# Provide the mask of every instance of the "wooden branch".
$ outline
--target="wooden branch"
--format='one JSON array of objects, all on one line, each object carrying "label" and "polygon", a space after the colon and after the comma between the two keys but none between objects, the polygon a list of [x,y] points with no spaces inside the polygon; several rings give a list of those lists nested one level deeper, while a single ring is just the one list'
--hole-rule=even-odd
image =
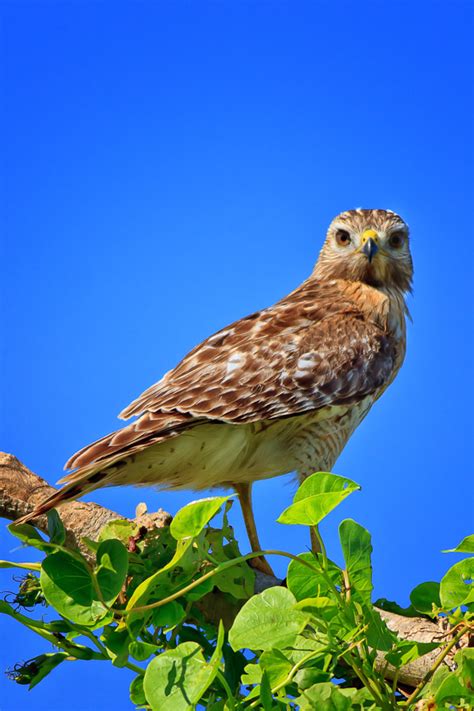
[{"label": "wooden branch", "polygon": [[[37,504],[55,491],[46,481],[29,470],[13,455],[0,452],[0,517],[13,521],[30,512]],[[72,502],[61,505],[61,518],[66,529],[68,545],[80,548],[84,552],[81,542],[82,537],[96,539],[101,529],[108,520],[124,518],[115,512],[94,503]],[[406,617],[387,611],[379,610],[381,616],[386,622],[389,628],[402,638],[422,642],[437,642],[443,639],[449,642],[449,635],[435,623],[423,617]],[[436,650],[399,669],[398,679],[401,684],[413,688],[422,680],[441,651]],[[201,609],[209,621],[217,623],[221,616],[229,627],[239,607],[230,607],[218,592],[213,592],[200,602]],[[148,529],[168,526],[171,520],[171,515],[161,510],[152,514],[138,512],[138,516],[133,520],[140,526],[144,526]],[[256,571],[255,592],[260,592],[266,588],[281,584],[280,580]],[[395,670],[386,664],[381,653],[377,665],[387,678],[392,680]],[[47,531],[47,516],[42,516],[33,522],[40,530]],[[444,662],[451,668],[453,655],[449,655]]]}]

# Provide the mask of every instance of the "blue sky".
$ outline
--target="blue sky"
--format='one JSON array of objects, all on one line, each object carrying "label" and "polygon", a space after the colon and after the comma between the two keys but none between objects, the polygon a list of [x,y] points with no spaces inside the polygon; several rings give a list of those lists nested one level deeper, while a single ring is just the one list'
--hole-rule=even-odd
[{"label": "blue sky", "polygon": [[[60,477],[63,463],[74,450],[119,426],[116,414],[203,338],[233,320],[278,300],[301,282],[312,269],[330,219],[341,210],[359,206],[392,208],[410,223],[415,267],[415,288],[406,362],[396,381],[356,432],[334,470],[363,484],[363,491],[350,497],[322,528],[331,555],[338,558],[337,523],[349,515],[367,527],[373,535],[376,594],[406,603],[410,590],[420,581],[438,579],[454,560],[440,553],[472,531],[472,313],[472,172],[471,15],[469,2],[230,2],[18,2],[0,2],[1,116],[2,321],[1,446],[53,483]],[[128,673],[99,663],[79,663],[62,666],[30,693],[0,677],[2,711],[19,711],[33,704],[38,711],[128,710]],[[294,492],[289,476],[255,485],[255,512],[264,545],[299,553],[307,546],[307,531],[274,523]],[[139,501],[174,512],[194,496],[132,489],[108,489],[89,497],[128,516]],[[46,649],[41,641],[2,617],[1,670]],[[0,558],[24,557],[3,528]],[[247,545],[239,511],[234,506],[233,519],[244,549]],[[2,589],[11,589],[10,575],[2,574]]]}]

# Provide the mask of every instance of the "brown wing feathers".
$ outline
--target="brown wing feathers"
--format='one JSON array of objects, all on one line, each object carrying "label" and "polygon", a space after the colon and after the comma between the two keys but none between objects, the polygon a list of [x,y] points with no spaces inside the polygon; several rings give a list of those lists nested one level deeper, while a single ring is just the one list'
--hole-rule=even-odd
[{"label": "brown wing feathers", "polygon": [[68,461],[67,468],[79,468],[64,479],[68,485],[36,511],[35,516],[67,499],[75,497],[101,485],[113,482],[106,479],[107,469],[119,461],[160,441],[173,437],[203,421],[222,421],[235,424],[288,417],[330,405],[347,404],[377,390],[390,378],[394,362],[394,346],[383,328],[364,313],[351,292],[338,280],[323,284],[310,278],[294,292],[274,306],[240,320],[205,340],[157,383],[146,391],[120,414],[124,419],[139,414],[138,420],[82,449]]}]

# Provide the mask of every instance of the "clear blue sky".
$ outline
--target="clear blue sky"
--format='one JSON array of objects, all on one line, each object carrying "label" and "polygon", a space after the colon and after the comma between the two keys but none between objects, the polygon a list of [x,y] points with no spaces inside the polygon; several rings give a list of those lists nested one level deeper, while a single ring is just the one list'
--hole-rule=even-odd
[{"label": "clear blue sky", "polygon": [[[338,558],[337,523],[344,515],[353,517],[373,532],[376,593],[405,603],[414,584],[440,577],[454,559],[439,553],[472,531],[472,384],[472,146],[471,45],[472,31],[471,2],[242,2],[53,2],[2,2],[0,32],[2,115],[1,189],[2,251],[2,430],[0,444],[53,484],[71,452],[120,425],[114,416],[200,340],[231,321],[277,300],[296,286],[309,274],[332,216],[356,206],[392,208],[410,223],[415,264],[415,289],[406,363],[397,379],[352,438],[334,470],[364,485],[323,526],[331,555]],[[33,705],[37,711],[128,711],[128,673],[97,663],[64,664],[30,693],[0,677],[2,711],[21,711]],[[294,492],[289,476],[255,485],[255,510],[264,544],[298,553],[307,545],[306,530],[273,523]],[[192,498],[192,494],[159,494],[151,490],[108,489],[91,498],[129,516],[141,499],[172,512]],[[46,649],[41,641],[2,617],[1,670]],[[0,558],[31,556],[17,550],[2,526]],[[247,544],[237,506],[232,516],[244,548]],[[11,589],[10,576],[3,574],[1,589]]]}]

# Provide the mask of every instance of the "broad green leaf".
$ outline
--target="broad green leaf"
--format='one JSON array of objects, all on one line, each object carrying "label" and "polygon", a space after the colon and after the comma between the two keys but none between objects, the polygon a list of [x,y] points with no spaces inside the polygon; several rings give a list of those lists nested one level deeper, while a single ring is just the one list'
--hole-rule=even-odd
[{"label": "broad green leaf", "polygon": [[474,553],[474,534],[465,537],[455,548],[445,550],[442,552],[461,552]]},{"label": "broad green leaf", "polygon": [[418,617],[419,615],[418,611],[411,605],[408,607],[404,608],[399,605],[395,602],[389,600],[385,598],[378,598],[374,603],[374,607],[376,607],[389,612],[394,612],[397,614],[408,617]]},{"label": "broad green leaf", "polygon": [[429,615],[433,615],[433,606],[437,608],[441,607],[440,594],[440,585],[438,582],[428,582],[422,583],[414,588],[410,594],[410,601],[414,608],[419,612]]},{"label": "broad green leaf", "polygon": [[171,629],[182,622],[186,618],[186,613],[182,606],[176,601],[172,601],[162,606],[155,608],[152,612],[151,620],[154,626],[158,627],[162,627],[167,629]]},{"label": "broad green leaf", "polygon": [[93,625],[107,614],[107,608],[99,601],[90,572],[86,564],[62,551],[58,551],[47,556],[43,561],[40,579],[43,593],[48,603],[60,614],[71,621],[87,626]]},{"label": "broad green leaf", "polygon": [[11,524],[7,527],[10,533],[19,539],[25,544],[36,548],[46,553],[57,551],[58,547],[56,544],[46,541],[31,524]]},{"label": "broad green leaf", "polygon": [[114,519],[107,522],[100,532],[98,539],[99,542],[111,539],[116,539],[122,542],[126,547],[131,536],[135,536],[138,532],[138,528],[135,522],[127,519]]},{"label": "broad green leaf", "polygon": [[271,687],[275,687],[286,679],[294,664],[285,655],[281,650],[277,649],[272,650],[263,652],[260,658],[259,662],[262,668],[266,673],[267,678]]},{"label": "broad green leaf", "polygon": [[134,641],[130,643],[129,650],[130,655],[137,661],[146,661],[149,657],[157,652],[158,646],[153,644],[147,643],[140,641]]},{"label": "broad green leaf", "polygon": [[303,658],[308,656],[308,654],[313,652],[316,653],[313,658],[313,659],[317,658],[321,660],[324,656],[327,648],[326,642],[319,639],[310,638],[302,634],[297,636],[296,640],[290,647],[285,650],[285,655],[294,663],[300,663]]},{"label": "broad green leaf", "polygon": [[473,582],[474,576],[474,557],[461,560],[451,567],[442,579],[440,585],[440,595],[442,606],[447,610],[470,603],[474,601],[474,586]]},{"label": "broad green leaf", "polygon": [[337,609],[337,603],[335,598],[320,596],[321,597],[306,598],[296,603],[295,609],[310,613],[319,616],[326,618],[327,613]]},{"label": "broad green leaf", "polygon": [[407,664],[432,651],[441,645],[438,643],[427,643],[405,640],[400,640],[397,645],[397,648],[386,654],[385,658],[388,663],[398,668]]},{"label": "broad green leaf", "polygon": [[371,536],[367,530],[351,519],[347,519],[342,521],[339,527],[339,534],[351,588],[365,603],[370,603],[373,588],[372,581],[372,572],[371,557],[372,551]]},{"label": "broad green leaf", "polygon": [[[287,573],[287,587],[293,593],[297,600],[321,596],[326,597],[330,596],[331,587],[327,579],[323,574],[317,559],[312,553],[303,553],[298,556],[298,560],[291,560]],[[342,584],[342,570],[333,562],[328,560],[328,574],[334,586]],[[311,564],[312,570],[300,562],[300,560]]]},{"label": "broad green leaf", "polygon": [[116,627],[106,626],[104,629],[100,639],[107,649],[107,652],[115,667],[122,667],[127,663],[129,655],[129,647],[132,642],[127,629],[117,629]]},{"label": "broad green leaf", "polygon": [[[330,673],[320,668],[311,666],[313,667],[300,669],[294,677],[294,679],[300,691],[303,691],[318,683],[330,681],[331,677]],[[331,662],[332,656],[330,655],[320,655],[319,660],[323,665],[326,661]],[[314,664],[314,658],[311,663]]]},{"label": "broad green leaf", "polygon": [[231,498],[230,496],[223,496],[221,497],[212,497],[195,501],[190,503],[179,510],[173,519],[170,526],[170,532],[176,540],[180,540],[184,538],[197,536],[211,519],[215,516],[223,504]]},{"label": "broad green leaf", "polygon": [[320,472],[313,475],[304,480],[295,495],[293,504],[283,511],[278,519],[279,523],[292,524],[316,525],[345,498],[354,491],[360,489],[359,485],[349,479],[329,473]]},{"label": "broad green leaf", "polygon": [[474,690],[474,648],[470,647],[465,647],[457,652],[454,658],[455,663],[457,664],[457,669],[456,673],[464,686]]},{"label": "broad green leaf", "polygon": [[294,609],[295,597],[287,588],[274,587],[266,590],[247,601],[238,614],[229,633],[229,641],[234,651],[244,648],[249,648],[253,650],[269,650],[273,648],[278,648],[282,649],[293,644],[297,636],[305,628],[310,616]]},{"label": "broad green leaf", "polygon": [[435,702],[444,706],[448,702],[450,706],[458,703],[462,701],[469,704],[471,708],[474,707],[474,692],[462,683],[462,681],[457,674],[451,672],[441,683],[435,694]]},{"label": "broad green leaf", "polygon": [[135,706],[140,707],[145,706],[147,702],[146,699],[143,686],[144,677],[143,675],[139,675],[134,678],[130,686],[130,690],[129,692],[131,701]]},{"label": "broad green leaf", "polygon": [[63,545],[65,541],[66,537],[66,532],[58,513],[55,509],[51,509],[51,510],[47,512],[48,530],[48,534],[50,538],[51,543],[59,545]]},{"label": "broad green leaf", "polygon": [[250,686],[260,684],[262,676],[263,670],[260,664],[250,663],[245,666],[244,672],[242,675],[242,684],[246,686]]},{"label": "broad green leaf", "polygon": [[194,642],[184,642],[174,649],[164,652],[153,659],[148,666],[145,673],[143,686],[146,698],[153,711],[189,711],[197,704],[217,673],[217,669],[206,662],[199,645]]},{"label": "broad green leaf", "polygon": [[296,701],[299,705],[300,711],[315,711],[315,709],[327,711],[349,711],[352,707],[352,703],[350,698],[342,693],[340,689],[334,684],[330,682],[322,682],[314,685],[307,689],[303,693]]},{"label": "broad green leaf", "polygon": [[363,607],[364,620],[367,625],[366,637],[369,645],[373,648],[380,651],[389,651],[398,641],[398,637],[389,629],[377,610],[371,606]]},{"label": "broad green leaf", "polygon": [[98,569],[97,570],[97,581],[106,604],[111,605],[115,600],[119,594],[126,580],[128,568],[128,553],[123,544],[119,541],[111,538],[100,543],[96,556]]}]

